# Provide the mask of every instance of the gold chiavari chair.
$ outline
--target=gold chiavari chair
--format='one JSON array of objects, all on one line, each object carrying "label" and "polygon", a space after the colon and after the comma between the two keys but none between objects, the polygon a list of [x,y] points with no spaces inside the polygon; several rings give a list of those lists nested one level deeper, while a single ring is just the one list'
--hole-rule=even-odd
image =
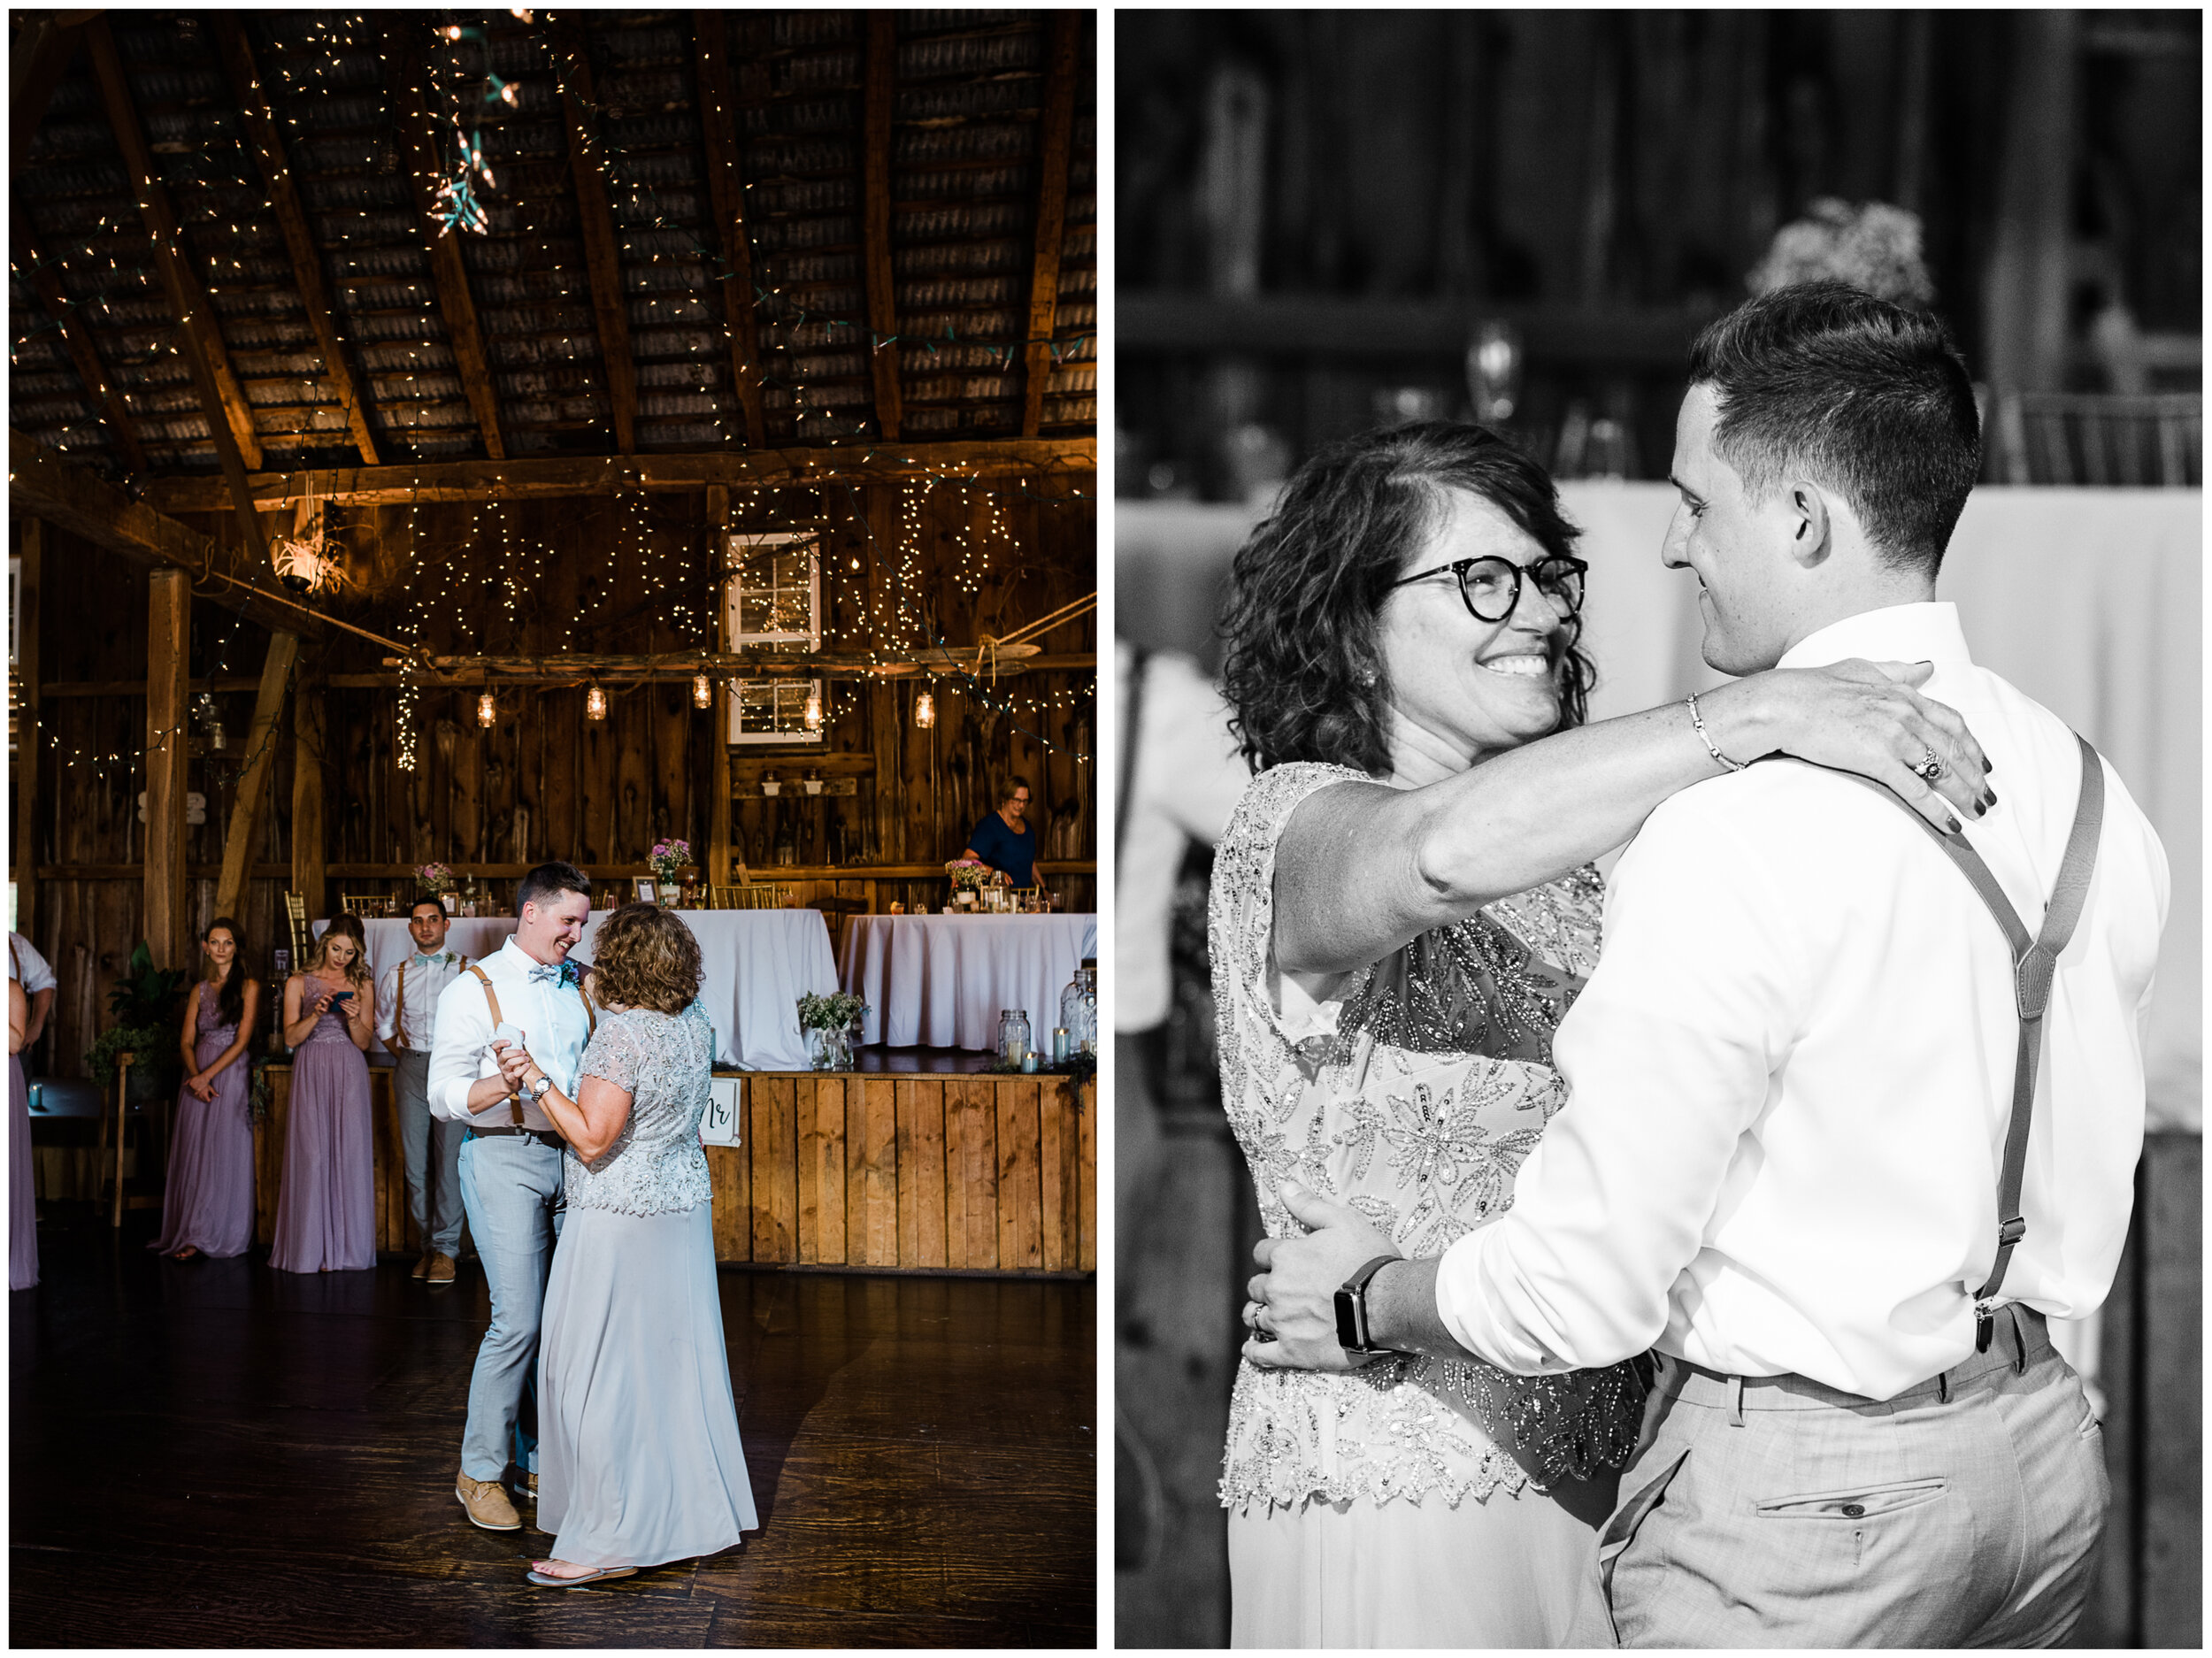
[{"label": "gold chiavari chair", "polygon": [[393,902],[388,894],[348,894],[341,895],[343,912],[360,917],[386,917],[393,915]]},{"label": "gold chiavari chair", "polygon": [[769,910],[793,907],[796,894],[795,886],[771,883],[748,883],[741,885],[710,887],[711,907],[718,909],[741,910]]},{"label": "gold chiavari chair", "polygon": [[311,942],[309,923],[303,894],[288,891],[283,894],[292,947],[294,970],[298,971],[303,968]]}]

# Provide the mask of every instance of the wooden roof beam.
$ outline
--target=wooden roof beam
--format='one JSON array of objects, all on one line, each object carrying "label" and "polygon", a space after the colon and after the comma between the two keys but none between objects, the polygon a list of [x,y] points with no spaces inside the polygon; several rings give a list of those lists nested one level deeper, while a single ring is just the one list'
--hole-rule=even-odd
[{"label": "wooden roof beam", "polygon": [[424,62],[413,24],[397,20],[387,23],[387,61],[396,118],[420,218],[435,291],[460,378],[489,457],[496,462],[506,458],[494,383],[456,232],[434,233],[427,223],[436,213],[436,190],[442,175],[432,139],[422,93]]},{"label": "wooden roof beam", "polygon": [[365,464],[376,466],[380,461],[367,418],[366,403],[334,327],[319,251],[293,183],[287,156],[238,12],[213,12],[208,14],[237,103],[288,251],[299,296],[324,359],[326,377],[345,414],[352,440]]},{"label": "wooden roof beam", "polygon": [[269,564],[266,539],[246,488],[247,470],[262,466],[262,456],[250,411],[229,363],[212,308],[186,258],[181,234],[138,121],[134,102],[104,17],[88,24],[86,42],[110,123],[123,156],[152,243],[156,265],[179,321],[183,349],[248,549],[261,567]]},{"label": "wooden roof beam", "polygon": [[[278,595],[263,591],[258,583],[275,580],[265,558],[251,568],[211,538],[103,481],[84,466],[42,448],[20,433],[10,431],[9,499],[11,509],[40,518],[85,540],[120,554],[140,568],[176,567],[218,584],[214,595],[225,605],[237,604],[241,587],[255,589],[245,600],[243,614],[261,626],[320,640],[329,635],[320,620]],[[209,480],[219,494],[224,486]]]},{"label": "wooden roof beam", "polygon": [[703,9],[694,12],[700,117],[710,203],[724,257],[730,270],[721,281],[728,328],[733,388],[743,410],[748,443],[754,449],[764,448],[767,441],[761,387],[757,315],[732,82],[728,62],[725,12]]},{"label": "wooden roof beam", "polygon": [[83,13],[34,17],[15,32],[11,46],[11,180],[19,175],[28,159],[32,141],[82,35]]},{"label": "wooden roof beam", "polygon": [[1025,354],[1025,365],[1022,434],[1033,439],[1041,431],[1045,393],[1052,367],[1061,263],[1069,187],[1072,130],[1082,12],[1070,10],[1053,13],[1050,59],[1037,140],[1038,188],[1032,288]]},{"label": "wooden roof beam", "polygon": [[597,132],[595,96],[585,33],[581,25],[567,19],[553,26],[557,48],[565,60],[562,84],[570,166],[618,453],[634,454],[637,389],[617,233],[607,190],[603,163],[607,151]]},{"label": "wooden roof beam", "polygon": [[62,332],[65,347],[91,399],[98,405],[130,469],[142,473],[148,470],[148,462],[123,400],[104,368],[91,341],[63,290],[56,269],[45,261],[19,205],[12,211],[11,260],[26,276],[52,320]]},{"label": "wooden roof beam", "polygon": [[[851,445],[634,457],[530,457],[498,464],[468,461],[259,474],[248,480],[255,506],[265,511],[307,499],[356,504],[602,495],[625,489],[687,491],[718,486],[761,487],[907,480],[955,474],[974,477],[1027,472],[1087,476],[1096,472],[1096,440],[1087,438],[967,440],[895,445]],[[219,511],[228,504],[221,481],[201,477],[173,477],[151,482],[146,501],[168,512]]]},{"label": "wooden roof beam", "polygon": [[872,377],[879,435],[885,441],[898,441],[902,418],[891,243],[891,151],[896,44],[895,14],[886,9],[863,12],[865,28],[863,162],[864,181],[863,246]]}]

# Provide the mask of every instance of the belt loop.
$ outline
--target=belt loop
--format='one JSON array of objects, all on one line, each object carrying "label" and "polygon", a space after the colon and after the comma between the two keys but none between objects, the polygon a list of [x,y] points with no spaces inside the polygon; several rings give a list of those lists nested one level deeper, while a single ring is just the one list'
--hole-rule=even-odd
[{"label": "belt loop", "polygon": [[1737,1427],[1746,1426],[1743,1401],[1745,1379],[1741,1375],[1734,1375],[1729,1378],[1731,1392],[1731,1424]]},{"label": "belt loop", "polygon": [[2021,1320],[2018,1303],[2007,1303],[2005,1310],[2008,1313],[2014,1332],[2016,1343],[2015,1370],[2016,1375],[2024,1375],[2028,1359],[2025,1332]]},{"label": "belt loop", "polygon": [[1949,1403],[1950,1391],[1947,1370],[1939,1372],[1935,1378],[1939,1403]]}]

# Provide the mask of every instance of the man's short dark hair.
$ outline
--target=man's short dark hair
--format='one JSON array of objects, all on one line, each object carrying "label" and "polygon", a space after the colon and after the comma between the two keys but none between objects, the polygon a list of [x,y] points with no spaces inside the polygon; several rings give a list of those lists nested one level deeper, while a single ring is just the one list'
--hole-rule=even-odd
[{"label": "man's short dark hair", "polygon": [[1711,386],[1720,403],[1714,446],[1757,501],[1788,476],[1800,475],[1833,489],[1851,505],[1884,563],[1934,575],[1980,468],[1979,420],[1966,366],[1940,321],[1832,280],[1786,286],[1745,303],[1705,328],[1690,349],[1691,383]]},{"label": "man's short dark hair", "polygon": [[451,919],[442,894],[425,894],[415,899],[409,906],[408,914],[411,922],[414,917],[414,912],[426,904],[435,905],[442,917]]},{"label": "man's short dark hair", "polygon": [[556,860],[533,867],[523,878],[517,895],[517,915],[527,904],[553,898],[564,893],[576,893],[588,897],[590,891],[589,879],[577,866]]}]

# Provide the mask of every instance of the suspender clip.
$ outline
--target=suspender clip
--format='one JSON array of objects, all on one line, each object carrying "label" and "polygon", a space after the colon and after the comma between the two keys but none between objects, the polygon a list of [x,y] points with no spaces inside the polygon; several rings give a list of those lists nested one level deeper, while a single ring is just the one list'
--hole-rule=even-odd
[{"label": "suspender clip", "polygon": [[1976,1352],[1984,1354],[1988,1350],[1993,1337],[1993,1316],[1997,1304],[1986,1299],[1975,1301],[1976,1326]]}]

